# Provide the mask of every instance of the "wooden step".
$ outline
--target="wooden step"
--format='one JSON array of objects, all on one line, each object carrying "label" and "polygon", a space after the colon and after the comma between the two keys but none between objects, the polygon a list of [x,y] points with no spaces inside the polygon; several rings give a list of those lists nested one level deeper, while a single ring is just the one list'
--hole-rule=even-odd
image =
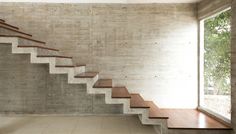
[{"label": "wooden step", "polygon": [[67,58],[71,59],[73,58],[69,56],[65,56],[55,55],[39,55],[36,57],[44,58],[48,58],[52,57],[57,58]]},{"label": "wooden step", "polygon": [[44,44],[46,44],[46,42],[41,41],[30,38],[18,35],[6,35],[0,34],[0,37],[15,37],[24,39],[28,40],[39,43]]},{"label": "wooden step", "polygon": [[170,129],[206,129],[210,130],[221,129],[230,129],[232,128],[228,126],[205,114],[196,109],[161,109],[157,107],[154,103],[150,101],[146,101],[146,103],[150,106],[149,113],[149,118],[152,119],[167,119],[168,127]]},{"label": "wooden step", "polygon": [[169,118],[166,114],[162,112],[162,110],[155,105],[152,101],[145,101],[148,106],[150,107],[149,112],[149,118],[152,119],[168,119]]},{"label": "wooden step", "polygon": [[99,79],[94,85],[93,87],[96,88],[112,88],[112,79]]},{"label": "wooden step", "polygon": [[232,128],[218,121],[203,113],[195,109],[163,109],[162,112],[167,114],[166,115],[169,117],[168,122],[168,128],[171,129],[230,129]]},{"label": "wooden step", "polygon": [[54,67],[63,68],[73,68],[77,66],[72,65],[57,65]]},{"label": "wooden step", "polygon": [[82,66],[86,66],[86,64],[77,64],[74,66],[78,67]]},{"label": "wooden step", "polygon": [[84,64],[80,64],[76,65],[57,65],[54,67],[63,68],[72,68],[76,67],[87,66]]},{"label": "wooden step", "polygon": [[181,128],[187,129],[185,128],[192,129],[231,129],[230,127],[225,125],[218,121],[203,113],[195,109],[165,109],[165,111],[162,111],[168,113],[169,118],[168,123],[168,128],[171,129],[183,129]]},{"label": "wooden step", "polygon": [[60,51],[57,49],[52,48],[41,46],[34,46],[30,45],[32,46],[28,45],[20,45],[17,47],[24,48],[31,48],[31,47],[35,48],[33,47],[37,48],[50,50],[55,51]]},{"label": "wooden step", "polygon": [[5,20],[1,19],[0,20],[1,22],[5,22]]},{"label": "wooden step", "polygon": [[4,22],[0,21],[0,24],[5,25],[14,29],[19,30],[19,28],[10,24],[8,24]]},{"label": "wooden step", "polygon": [[131,94],[130,104],[130,108],[150,108],[146,103],[142,97],[138,94]]},{"label": "wooden step", "polygon": [[74,77],[76,78],[93,78],[99,73],[97,72],[85,72],[80,74],[79,74]]},{"label": "wooden step", "polygon": [[171,129],[231,129],[229,126],[225,125],[220,122],[201,112],[195,109],[161,109],[155,105],[152,101],[146,101],[146,103],[150,106],[149,113],[149,118],[152,119],[168,119],[168,128]]},{"label": "wooden step", "polygon": [[128,91],[126,87],[113,87],[112,90],[112,98],[131,98],[131,96]]},{"label": "wooden step", "polygon": [[32,35],[24,32],[20,31],[17,29],[4,25],[1,23],[0,24],[0,28],[6,29],[14,32],[19,33],[23,35],[25,35],[31,37],[32,37]]}]

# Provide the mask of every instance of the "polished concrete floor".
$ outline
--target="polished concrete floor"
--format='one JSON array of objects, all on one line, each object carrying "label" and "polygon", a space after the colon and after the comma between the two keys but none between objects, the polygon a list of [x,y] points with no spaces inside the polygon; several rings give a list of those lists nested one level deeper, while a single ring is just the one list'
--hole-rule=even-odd
[{"label": "polished concrete floor", "polygon": [[134,116],[73,116],[75,117],[69,116],[68,117],[62,116],[0,116],[0,134],[156,134],[152,126],[145,126],[140,123],[138,117]]}]

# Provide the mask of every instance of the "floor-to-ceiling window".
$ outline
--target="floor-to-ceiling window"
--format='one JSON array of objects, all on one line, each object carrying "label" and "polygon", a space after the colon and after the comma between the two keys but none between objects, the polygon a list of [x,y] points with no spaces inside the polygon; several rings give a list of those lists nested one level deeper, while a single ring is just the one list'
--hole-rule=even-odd
[{"label": "floor-to-ceiling window", "polygon": [[231,10],[227,9],[201,21],[200,34],[201,39],[200,52],[200,86],[200,108],[201,108],[225,119],[230,121],[231,115],[231,72],[230,74],[231,68],[230,56],[231,32]]}]

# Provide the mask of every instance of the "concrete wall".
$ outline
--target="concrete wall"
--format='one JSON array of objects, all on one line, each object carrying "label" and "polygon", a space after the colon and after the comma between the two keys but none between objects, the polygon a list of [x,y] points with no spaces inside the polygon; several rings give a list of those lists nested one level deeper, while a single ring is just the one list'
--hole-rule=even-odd
[{"label": "concrete wall", "polygon": [[232,125],[234,129],[234,130],[233,134],[236,134],[235,129],[236,131],[236,74],[235,76],[236,72],[236,65],[235,67],[236,59],[235,53],[236,51],[236,1],[234,0],[233,0],[232,9],[232,27],[231,40],[232,38],[231,43],[231,49],[232,53],[231,64],[231,92],[232,112],[231,116],[232,120]]},{"label": "concrete wall", "polygon": [[86,91],[86,85],[71,85],[67,84],[67,77],[64,75],[49,75],[48,65],[30,64],[30,59],[29,55],[15,55],[11,54],[11,49],[10,45],[4,45],[0,44],[0,110],[1,113],[9,113],[40,114],[118,114],[122,113],[122,105],[106,105],[105,100],[103,95],[88,95]]},{"label": "concrete wall", "polygon": [[197,106],[197,31],[196,4],[143,4],[139,5],[121,4],[66,4],[8,3],[1,3],[0,11],[1,17],[10,23],[20,26],[23,30],[33,34],[37,38],[46,41],[49,46],[61,49],[63,54],[74,56],[74,61],[78,63],[86,63],[88,66],[88,70],[99,71],[102,78],[114,78],[114,85],[127,86],[130,92],[135,92],[140,93],[145,99],[154,101],[161,107],[171,107],[192,108]]},{"label": "concrete wall", "polygon": [[208,17],[220,11],[222,11],[222,9],[226,9],[225,8],[230,6],[233,0],[204,0],[198,4],[198,18],[201,19]]}]

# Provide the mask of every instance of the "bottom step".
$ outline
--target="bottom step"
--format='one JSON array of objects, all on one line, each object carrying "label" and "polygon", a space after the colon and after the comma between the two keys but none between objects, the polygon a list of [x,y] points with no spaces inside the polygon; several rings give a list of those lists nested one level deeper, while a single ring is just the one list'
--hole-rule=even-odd
[{"label": "bottom step", "polygon": [[225,125],[218,121],[203,113],[197,110],[193,109],[164,109],[163,112],[168,114],[169,119],[168,120],[168,128],[171,129],[197,129],[214,130],[218,130],[231,129],[231,127]]},{"label": "bottom step", "polygon": [[[168,134],[232,134],[232,132],[231,132],[232,130],[205,130],[199,129],[201,130],[197,129],[199,130],[193,129],[169,129],[168,132]],[[157,134],[159,134],[158,132]]]},{"label": "bottom step", "polygon": [[207,130],[231,130],[232,128],[220,122],[215,119],[196,109],[162,109],[157,107],[153,102],[149,102],[147,101],[148,106],[150,106],[150,110],[149,117],[151,119],[161,119],[166,118],[167,120],[168,125],[168,129],[188,129]]}]

